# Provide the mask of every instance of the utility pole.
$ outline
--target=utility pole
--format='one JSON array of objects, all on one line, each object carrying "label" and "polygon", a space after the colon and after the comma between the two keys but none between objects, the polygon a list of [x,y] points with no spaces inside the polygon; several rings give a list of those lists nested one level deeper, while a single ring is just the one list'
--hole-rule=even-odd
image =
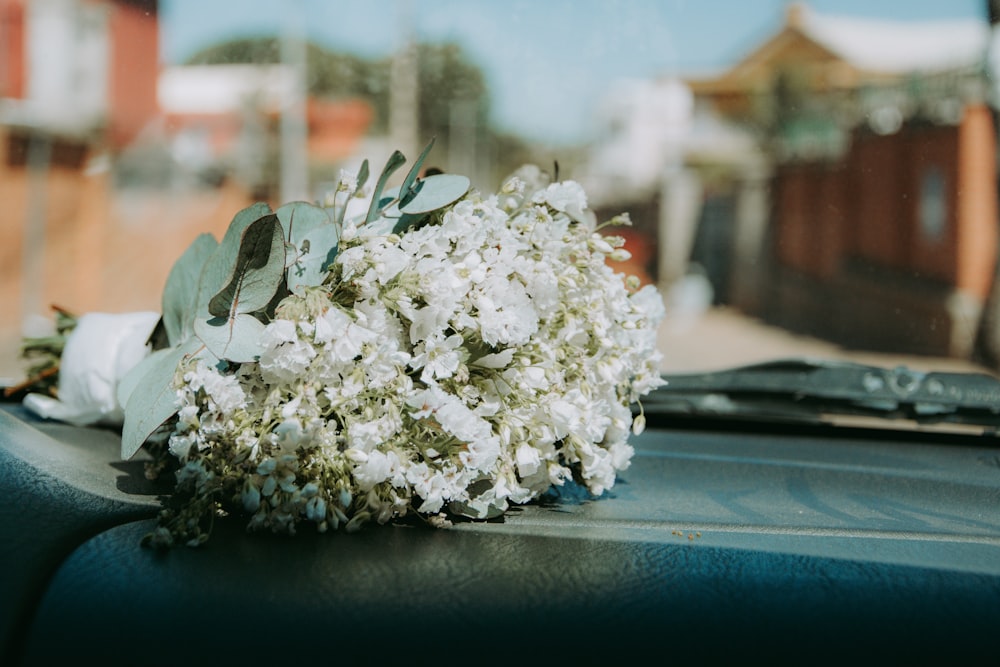
[{"label": "utility pole", "polygon": [[289,73],[291,84],[288,99],[282,101],[280,121],[280,197],[282,203],[300,200],[309,200],[306,106],[306,71],[307,67],[304,12],[301,0],[294,0],[287,3],[280,48],[281,61]]},{"label": "utility pole", "polygon": [[412,0],[396,0],[399,44],[392,60],[390,76],[389,105],[389,134],[393,149],[401,151],[410,160],[415,159],[418,150],[419,134],[418,116],[419,112],[419,68],[417,47],[414,34]]},{"label": "utility pole", "polygon": [[[983,306],[979,319],[972,352],[973,360],[995,369],[1000,369],[1000,244],[998,244],[993,280]],[[996,163],[1000,173],[1000,142],[997,137],[1000,130],[998,107],[1000,103],[1000,54],[1000,0],[986,0],[985,5],[990,31],[989,43],[986,51],[984,67],[986,88],[985,95],[993,120],[994,134],[994,149],[997,156]],[[1000,198],[1000,180],[994,186],[994,196]],[[993,222],[1000,229],[1000,219]]]},{"label": "utility pole", "polygon": [[45,128],[37,128],[30,135],[27,152],[27,202],[24,226],[22,285],[21,303],[22,328],[27,331],[32,329],[45,312],[43,304],[46,278],[46,243],[48,184],[52,154],[52,141]]}]

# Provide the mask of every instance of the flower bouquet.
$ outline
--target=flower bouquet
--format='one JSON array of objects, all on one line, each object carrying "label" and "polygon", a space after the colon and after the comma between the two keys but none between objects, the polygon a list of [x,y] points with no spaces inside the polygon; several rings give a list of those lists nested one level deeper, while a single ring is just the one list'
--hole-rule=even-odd
[{"label": "flower bouquet", "polygon": [[627,258],[622,238],[603,234],[606,227],[629,222],[625,214],[599,226],[579,183],[550,181],[537,167],[522,167],[494,194],[480,195],[463,175],[441,173],[419,177],[429,145],[395,189],[386,184],[406,159],[396,151],[369,190],[367,161],[356,175],[345,174],[323,203],[290,202],[274,211],[260,202],[237,213],[221,242],[206,234],[197,238],[170,271],[149,352],[114,385],[117,402],[123,409],[121,457],[130,459],[145,445],[159,471],[173,463],[177,481],[147,545],[201,544],[209,537],[213,518],[223,512],[248,516],[248,529],[290,533],[310,524],[321,532],[416,515],[442,527],[459,517],[490,519],[564,484],[578,484],[597,497],[611,487],[634,453],[627,437],[644,426],[639,398],[661,384],[655,334],[664,309],[657,290],[615,272],[606,260]]}]

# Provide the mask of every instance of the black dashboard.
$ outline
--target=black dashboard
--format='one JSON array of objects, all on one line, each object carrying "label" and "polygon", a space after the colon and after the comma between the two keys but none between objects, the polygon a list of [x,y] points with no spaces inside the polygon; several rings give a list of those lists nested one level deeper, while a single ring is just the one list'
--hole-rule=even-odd
[{"label": "black dashboard", "polygon": [[0,663],[7,665],[93,664],[122,665],[262,664],[271,661],[329,664],[495,664],[729,662],[817,664],[999,664],[1000,648],[1000,442],[995,437],[834,428],[776,428],[660,420],[631,441],[637,453],[614,487],[598,500],[567,489],[492,521],[464,521],[442,530],[417,521],[367,526],[355,534],[302,532],[293,537],[246,533],[239,517],[219,517],[207,545],[161,552],[139,546],[142,536],[153,529],[163,487],[144,480],[141,460],[120,462],[118,433],[37,420],[15,404],[0,406],[0,589]]}]

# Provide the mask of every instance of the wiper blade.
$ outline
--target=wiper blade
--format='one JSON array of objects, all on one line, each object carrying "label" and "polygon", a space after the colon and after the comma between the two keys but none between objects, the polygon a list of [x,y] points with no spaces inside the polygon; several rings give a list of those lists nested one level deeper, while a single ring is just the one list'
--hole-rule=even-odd
[{"label": "wiper blade", "polygon": [[920,372],[904,366],[888,368],[849,362],[801,359],[787,359],[701,374],[665,374],[666,385],[656,389],[641,401],[646,415],[670,415],[709,416],[818,422],[835,415],[865,416],[883,420],[909,420],[924,424],[952,423],[980,426],[994,431],[1000,425],[1000,379],[985,373],[939,372]]}]

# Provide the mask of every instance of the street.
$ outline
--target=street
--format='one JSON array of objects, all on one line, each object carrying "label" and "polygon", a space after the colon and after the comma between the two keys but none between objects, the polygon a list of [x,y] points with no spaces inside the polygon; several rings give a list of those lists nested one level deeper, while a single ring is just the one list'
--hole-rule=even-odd
[{"label": "street", "polygon": [[669,312],[659,331],[659,347],[664,353],[662,368],[665,373],[681,373],[710,371],[783,358],[806,358],[834,359],[889,367],[904,366],[923,371],[992,372],[967,360],[846,350],[832,343],[795,334],[767,324],[728,308],[717,307],[695,312]]}]

